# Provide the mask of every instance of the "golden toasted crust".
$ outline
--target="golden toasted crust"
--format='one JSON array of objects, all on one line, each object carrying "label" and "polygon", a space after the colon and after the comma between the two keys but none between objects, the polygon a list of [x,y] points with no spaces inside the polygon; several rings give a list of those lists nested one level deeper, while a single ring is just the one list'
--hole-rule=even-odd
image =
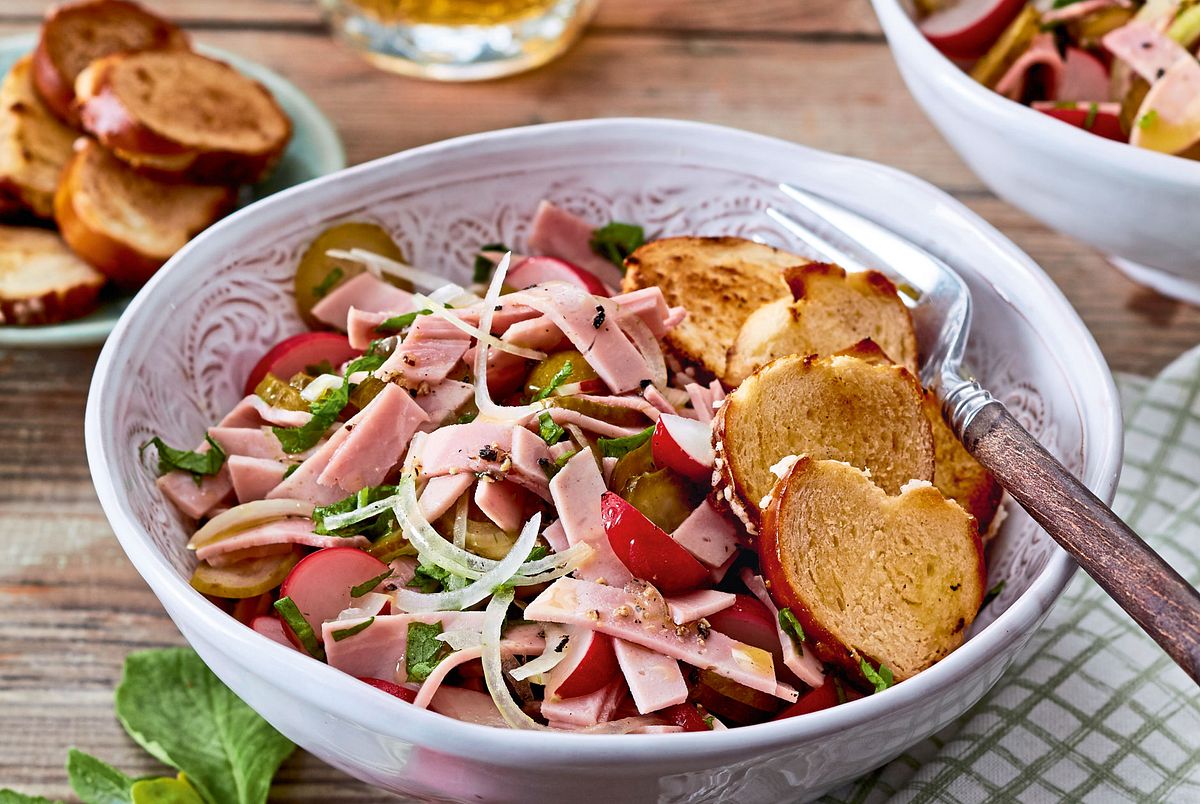
[{"label": "golden toasted crust", "polygon": [[626,292],[650,286],[659,286],[669,306],[683,306],[689,313],[681,324],[667,333],[665,339],[668,349],[684,366],[694,368],[703,380],[722,377],[725,372],[726,354],[746,318],[762,305],[790,295],[782,274],[784,269],[808,264],[804,258],[752,241],[735,237],[676,237],[651,242],[638,249],[627,260],[622,290]]},{"label": "golden toasted crust", "polygon": [[940,403],[934,394],[925,391],[925,410],[931,424],[935,448],[934,485],[947,497],[955,500],[974,517],[984,538],[989,540],[993,535],[991,526],[1001,501],[1003,489],[995,479],[966,449],[945,421]]},{"label": "golden toasted crust", "polygon": [[775,300],[754,311],[744,322],[733,345],[729,350],[723,382],[733,387],[760,367],[777,358],[793,354],[826,356],[845,349],[865,338],[870,338],[889,356],[915,373],[917,369],[917,343],[910,314],[900,298],[894,285],[883,274],[873,271],[848,274],[838,266],[825,263],[813,263],[786,271],[785,277],[794,297]]},{"label": "golden toasted crust", "polygon": [[104,276],[79,259],[54,232],[43,229],[30,227],[0,226],[0,325],[35,325],[55,323],[85,315],[95,308],[99,292],[105,281]]},{"label": "golden toasted crust", "polygon": [[900,682],[931,666],[961,644],[966,629],[973,622],[986,589],[986,570],[978,532],[970,516],[929,484],[913,483],[892,497],[873,483],[866,473],[843,462],[803,458],[794,463],[774,488],[764,516],[759,553],[775,601],[791,609],[804,629],[806,644],[821,660],[843,666],[853,677],[862,678],[861,661],[865,659],[874,670],[883,663]]},{"label": "golden toasted crust", "polygon": [[139,174],[91,140],[80,140],[75,154],[65,170],[55,198],[55,216],[63,237],[76,253],[118,283],[126,287],[138,287],[192,237],[211,224],[232,208],[235,198],[234,190],[227,187],[162,183]]},{"label": "golden toasted crust", "polygon": [[815,459],[841,460],[870,471],[873,481],[891,494],[911,480],[933,480],[934,446],[930,424],[925,415],[922,390],[909,371],[901,366],[877,364],[846,355],[822,358],[790,356],[772,362],[752,375],[727,398],[714,420],[713,438],[716,457],[715,500],[731,508],[753,533],[760,516],[760,505],[776,481],[770,468],[787,456],[807,455]]},{"label": "golden toasted crust", "polygon": [[48,110],[34,89],[32,81],[32,59],[28,55],[15,63],[0,85],[0,198],[7,199],[10,212],[24,210],[43,218],[53,217],[53,197],[62,168],[70,158],[76,133],[61,122]]},{"label": "golden toasted crust", "polygon": [[155,49],[188,49],[188,40],[179,28],[137,4],[126,0],[83,0],[53,7],[46,15],[34,55],[34,80],[39,92],[55,115],[73,125],[78,125],[78,114],[74,106],[76,77],[87,65],[96,59],[115,53]]},{"label": "golden toasted crust", "polygon": [[253,183],[262,179],[280,158],[291,135],[291,123],[270,93],[262,85],[224,63],[186,50],[115,54],[93,62],[77,77],[76,90],[83,127],[129,164],[161,178],[223,184]]}]

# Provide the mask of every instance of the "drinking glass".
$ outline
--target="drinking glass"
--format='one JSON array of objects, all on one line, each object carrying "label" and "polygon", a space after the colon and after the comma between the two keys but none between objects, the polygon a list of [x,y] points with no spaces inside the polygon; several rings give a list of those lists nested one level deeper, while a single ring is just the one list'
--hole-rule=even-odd
[{"label": "drinking glass", "polygon": [[444,81],[469,81],[495,78],[538,67],[565,51],[585,27],[599,0],[321,0],[336,34],[378,67],[402,74]]}]

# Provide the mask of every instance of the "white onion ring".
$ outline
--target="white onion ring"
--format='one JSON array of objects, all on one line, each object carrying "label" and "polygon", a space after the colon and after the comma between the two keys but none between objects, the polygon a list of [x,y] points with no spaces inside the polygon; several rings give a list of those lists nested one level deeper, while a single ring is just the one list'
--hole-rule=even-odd
[{"label": "white onion ring", "polygon": [[240,530],[271,520],[289,517],[311,517],[314,507],[311,503],[296,499],[271,499],[252,501],[235,506],[217,515],[195,532],[187,544],[187,548],[193,550],[215,541],[227,531]]}]

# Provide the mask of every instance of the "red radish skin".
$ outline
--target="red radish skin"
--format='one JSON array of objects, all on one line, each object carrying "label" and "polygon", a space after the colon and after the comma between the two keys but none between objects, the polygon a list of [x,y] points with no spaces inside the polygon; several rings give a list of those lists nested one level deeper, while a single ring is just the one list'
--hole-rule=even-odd
[{"label": "red radish skin", "polygon": [[547,689],[560,698],[574,698],[590,694],[610,684],[620,673],[611,637],[588,629],[576,628],[571,631],[563,660],[550,671]]},{"label": "red radish skin", "polygon": [[[334,547],[320,550],[305,557],[291,571],[281,586],[280,595],[291,599],[311,626],[318,640],[322,638],[322,623],[335,617],[351,605],[351,588],[387,572],[388,566],[362,550],[348,547]],[[297,647],[302,647],[290,628],[284,623],[284,631]]]},{"label": "red radish skin", "polygon": [[286,382],[293,375],[304,370],[306,366],[315,365],[327,360],[335,369],[347,361],[360,355],[360,351],[351,347],[347,336],[339,333],[325,332],[305,332],[285,339],[270,349],[258,362],[248,376],[244,390],[245,395],[251,395],[261,380],[270,372]]},{"label": "red radish skin", "polygon": [[974,59],[984,55],[1005,29],[1026,5],[1026,0],[964,0],[935,13],[920,22],[919,27],[930,42],[947,56],[953,59]]},{"label": "red radish skin", "polygon": [[407,688],[386,680],[369,677],[358,677],[359,680],[367,684],[404,701],[411,703],[415,702],[416,692]]},{"label": "red radish skin", "polygon": [[546,256],[534,256],[525,258],[510,269],[506,277],[506,283],[512,287],[522,289],[538,284],[553,281],[565,281],[582,288],[593,295],[608,297],[612,294],[595,275],[588,271],[564,260]]},{"label": "red radish skin", "polygon": [[[1090,115],[1089,104],[1083,103],[1067,108],[1057,107],[1053,104],[1034,103],[1033,108],[1063,122],[1102,137],[1119,142],[1127,142],[1127,137],[1122,128],[1117,114],[1107,110],[1098,110],[1094,115]],[[1087,126],[1089,116],[1093,117],[1090,128]]]},{"label": "red radish skin", "polygon": [[700,732],[712,730],[700,714],[695,705],[688,703],[683,703],[664,708],[658,714],[669,720],[675,725],[679,726],[686,732]]},{"label": "red radish skin", "polygon": [[693,480],[707,480],[711,477],[714,460],[711,427],[706,423],[676,415],[663,413],[659,418],[652,437],[652,453],[656,463],[669,468]]},{"label": "red radish skin", "polygon": [[710,578],[708,570],[665,532],[659,528],[632,505],[615,493],[606,491],[601,500],[601,516],[606,535],[616,555],[636,577],[652,584],[666,595],[688,591],[708,582]]},{"label": "red radish skin", "polygon": [[798,700],[777,714],[772,720],[780,720],[798,716],[834,707],[839,704],[835,680],[828,677],[822,686],[815,688],[800,696]]}]

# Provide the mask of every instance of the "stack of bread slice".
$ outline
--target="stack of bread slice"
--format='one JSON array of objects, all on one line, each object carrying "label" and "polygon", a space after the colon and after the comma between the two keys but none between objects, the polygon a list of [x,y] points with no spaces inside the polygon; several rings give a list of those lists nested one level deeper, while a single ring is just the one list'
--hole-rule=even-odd
[{"label": "stack of bread slice", "polygon": [[[98,294],[79,292],[108,280],[128,290],[139,287],[188,240],[233,208],[238,186],[262,180],[278,161],[291,135],[291,123],[266,88],[226,64],[194,52],[181,29],[130,0],[81,0],[52,8],[46,16],[35,52],[17,63],[0,84],[0,219],[0,244],[47,243],[49,258],[58,259],[61,243],[25,232],[56,225],[65,244],[91,272],[35,272],[34,262],[9,259],[0,251],[0,309],[42,309],[36,319],[8,314],[2,323],[53,323],[86,314],[95,306]],[[39,307],[35,300],[51,297],[75,300],[71,303]]]},{"label": "stack of bread slice", "polygon": [[963,447],[944,419],[936,398],[918,382],[919,350],[909,313],[894,284],[878,272],[853,273],[738,238],[674,238],[644,246],[629,257],[623,290],[659,284],[669,304],[688,308],[688,320],[667,338],[680,369],[701,378],[717,376],[731,392],[713,420],[714,465],[713,502],[740,517],[755,540],[762,570],[777,603],[795,613],[819,659],[843,667],[852,680],[864,681],[883,664],[900,681],[933,664],[960,644],[980,605],[986,580],[982,539],[1000,506],[1000,487]]}]

